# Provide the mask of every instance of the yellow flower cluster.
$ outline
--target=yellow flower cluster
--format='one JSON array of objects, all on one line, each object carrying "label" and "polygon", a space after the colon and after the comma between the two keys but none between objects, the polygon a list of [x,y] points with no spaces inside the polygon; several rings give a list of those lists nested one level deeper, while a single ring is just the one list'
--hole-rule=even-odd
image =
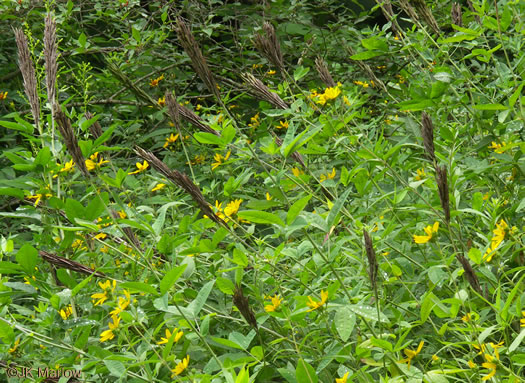
[{"label": "yellow flower cluster", "polygon": [[205,156],[201,154],[199,155],[195,155],[194,159],[186,163],[188,164],[195,165],[199,164],[203,164],[205,160]]},{"label": "yellow flower cluster", "polygon": [[[479,347],[477,344],[473,344],[473,347],[479,351],[478,355],[483,354],[485,361],[481,366],[489,370],[487,375],[483,376],[481,380],[484,381],[491,379],[496,373],[497,365],[498,364],[494,363],[495,359],[500,360],[498,348],[503,347],[503,341],[497,344],[490,342],[489,344],[492,350],[493,350],[494,356],[488,353],[487,354],[487,349],[486,344],[482,343]],[[470,368],[474,368],[478,365],[470,360],[469,360],[468,364]]]},{"label": "yellow flower cluster", "polygon": [[162,189],[167,185],[163,183],[158,183],[155,187],[151,189],[152,192],[157,191]]},{"label": "yellow flower cluster", "polygon": [[88,160],[85,160],[85,164],[89,172],[90,171],[100,168],[103,164],[110,162],[104,159],[101,155],[100,160],[98,160],[98,156],[99,152],[95,152]]},{"label": "yellow flower cluster", "polygon": [[164,106],[165,104],[165,97],[160,98],[159,96],[158,101],[158,105],[160,106]]},{"label": "yellow flower cluster", "polygon": [[309,295],[307,305],[307,306],[311,308],[306,312],[310,312],[319,308],[325,304],[328,298],[328,291],[321,290],[321,300],[319,301],[314,301]]},{"label": "yellow flower cluster", "polygon": [[173,145],[177,140],[179,138],[179,134],[174,135],[172,132],[169,137],[167,137],[165,142],[163,146],[163,148],[168,148],[168,147]]},{"label": "yellow flower cluster", "polygon": [[492,141],[490,146],[488,147],[495,150],[494,151],[494,152],[500,154],[504,152],[505,148],[507,145],[503,140],[501,144],[495,143],[497,142]]},{"label": "yellow flower cluster", "polygon": [[113,330],[114,330],[118,327],[120,320],[119,316],[114,315],[110,318],[112,318],[113,323],[109,322],[108,325],[109,329],[102,332],[100,336],[100,342],[105,342],[105,341],[113,339],[115,335],[114,336]]},{"label": "yellow flower cluster", "polygon": [[432,239],[433,233],[437,233],[437,232],[439,228],[439,222],[435,222],[433,226],[426,226],[424,230],[426,234],[427,235],[421,236],[414,235],[413,238],[415,242],[415,243],[422,244],[426,243]]},{"label": "yellow flower cluster", "polygon": [[187,355],[182,361],[177,364],[176,368],[172,370],[172,377],[180,375],[188,366],[189,362],[189,355]]},{"label": "yellow flower cluster", "polygon": [[6,99],[8,94],[8,93],[6,90],[5,92],[1,93],[3,92],[0,92],[0,101],[2,101]]},{"label": "yellow flower cluster", "polygon": [[419,354],[422,349],[423,345],[424,345],[424,341],[421,341],[418,346],[418,347],[415,351],[407,348],[408,349],[404,349],[404,353],[408,357],[399,361],[401,363],[407,363],[407,367],[410,368],[410,364],[412,360],[413,359]]},{"label": "yellow flower cluster", "polygon": [[278,129],[287,129],[289,127],[289,123],[286,121],[279,121],[279,125],[275,126],[277,130]]},{"label": "yellow flower cluster", "polygon": [[42,198],[47,198],[52,197],[52,194],[48,193],[37,193],[37,194],[26,197],[28,199],[35,199],[35,201],[34,206],[37,207]]},{"label": "yellow flower cluster", "polygon": [[496,223],[496,229],[493,230],[493,236],[491,240],[491,244],[484,255],[483,258],[486,262],[490,262],[495,252],[495,251],[504,239],[505,237],[505,231],[508,227],[507,223],[502,219],[501,219],[499,223]]},{"label": "yellow flower cluster", "polygon": [[266,74],[271,76],[276,74],[276,71],[274,70],[270,70],[267,72],[268,73]]},{"label": "yellow flower cluster", "polygon": [[161,75],[161,76],[155,79],[153,79],[150,81],[150,85],[151,87],[155,87],[158,86],[159,82],[164,79],[164,75]]},{"label": "yellow flower cluster", "polygon": [[117,316],[127,308],[131,301],[129,291],[125,289],[123,292],[124,293],[124,297],[119,297],[117,305],[117,307],[109,313],[113,315]]},{"label": "yellow flower cluster", "polygon": [[320,178],[320,182],[323,182],[329,179],[334,179],[336,175],[336,171],[334,167],[331,172],[326,174],[321,174]]},{"label": "yellow flower cluster", "polygon": [[231,152],[229,150],[225,156],[223,156],[217,152],[214,156],[215,163],[214,161],[212,164],[212,170],[214,170],[221,165],[226,161],[227,161],[230,156]]},{"label": "yellow flower cluster", "polygon": [[[238,211],[243,200],[241,199],[236,199],[236,200],[229,202],[224,209],[223,211],[222,207],[222,203],[218,203],[220,202],[218,201],[215,202],[216,214],[217,216],[226,222],[228,222],[233,215],[237,214]],[[205,218],[209,218],[205,215],[204,216]]]},{"label": "yellow flower cluster", "polygon": [[316,90],[311,91],[311,93],[310,97],[312,98],[316,98],[318,99],[314,101],[319,104],[324,105],[327,101],[335,99],[341,94],[341,89],[339,88],[343,85],[339,82],[336,87],[329,87],[325,89],[324,93],[319,93],[318,94]]},{"label": "yellow flower cluster", "polygon": [[359,86],[362,86],[364,88],[368,88],[369,86],[369,84],[365,81],[366,82],[358,81],[354,81],[354,85],[355,84]]},{"label": "yellow flower cluster", "polygon": [[257,114],[250,118],[251,121],[252,122],[247,125],[253,129],[254,129],[260,125],[260,116],[258,112]]},{"label": "yellow flower cluster", "polygon": [[108,298],[108,292],[113,293],[115,289],[116,285],[116,280],[113,280],[112,284],[108,279],[105,283],[99,282],[99,286],[104,291],[101,293],[96,293],[90,296],[93,300],[93,303],[95,306],[103,304]]},{"label": "yellow flower cluster", "polygon": [[265,305],[265,311],[270,312],[274,312],[278,309],[284,299],[280,298],[279,297],[277,294],[272,297],[267,297],[271,300],[271,304]]},{"label": "yellow flower cluster", "polygon": [[63,320],[66,320],[72,313],[72,307],[73,306],[69,305],[63,309],[60,310],[59,313]]},{"label": "yellow flower cluster", "polygon": [[128,175],[138,174],[139,173],[143,172],[149,167],[149,163],[145,160],[144,161],[142,164],[139,162],[136,163],[137,170],[132,172],[129,172]]},{"label": "yellow flower cluster", "polygon": [[426,177],[426,174],[424,168],[422,168],[415,170],[417,171],[417,175],[415,176],[415,180],[417,181],[421,180]]},{"label": "yellow flower cluster", "polygon": [[173,343],[177,343],[183,335],[183,331],[178,331],[178,328],[175,328],[172,333],[169,329],[165,330],[166,337],[161,337],[161,341],[157,342],[158,345],[165,344],[167,344],[172,336],[174,336],[174,338]]}]

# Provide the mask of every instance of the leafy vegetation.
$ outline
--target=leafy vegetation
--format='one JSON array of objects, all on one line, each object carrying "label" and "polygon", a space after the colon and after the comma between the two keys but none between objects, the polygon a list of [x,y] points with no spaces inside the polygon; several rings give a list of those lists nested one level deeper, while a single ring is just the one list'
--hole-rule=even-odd
[{"label": "leafy vegetation", "polygon": [[0,165],[0,374],[10,381],[34,381],[11,372],[31,368],[82,370],[82,381],[239,383],[258,382],[522,382],[525,375],[524,136],[525,4],[517,0],[473,0],[462,3],[414,1],[225,1],[31,1],[0,1],[0,115],[1,148]]}]

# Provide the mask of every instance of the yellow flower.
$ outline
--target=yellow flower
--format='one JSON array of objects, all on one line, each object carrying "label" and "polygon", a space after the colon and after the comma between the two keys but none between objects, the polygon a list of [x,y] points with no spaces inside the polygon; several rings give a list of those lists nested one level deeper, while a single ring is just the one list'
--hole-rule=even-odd
[{"label": "yellow flower", "polygon": [[197,104],[195,110],[197,111],[201,110],[202,106],[201,104]]},{"label": "yellow flower", "polygon": [[468,365],[471,369],[477,367],[477,364],[475,363],[471,360],[469,360],[468,363]]},{"label": "yellow flower", "polygon": [[490,370],[488,374],[480,379],[483,381],[489,380],[491,378],[496,374],[496,370],[497,366],[495,363],[491,362],[484,362],[483,364],[482,362],[482,367],[486,368]]},{"label": "yellow flower", "polygon": [[94,239],[101,239],[101,240],[106,238],[107,236],[108,235],[104,233],[100,233],[96,235],[95,234]]},{"label": "yellow flower", "polygon": [[499,360],[499,354],[498,349],[502,347],[503,347],[503,345],[504,341],[499,342],[501,343],[495,344],[492,342],[489,343],[491,346],[494,352],[495,357]]},{"label": "yellow flower", "polygon": [[119,297],[118,304],[116,308],[110,312],[110,315],[115,316],[119,315],[119,314],[127,308],[131,301],[130,298],[130,294],[128,290],[123,290],[125,297]]},{"label": "yellow flower", "polygon": [[260,116],[258,112],[257,114],[250,118],[251,122],[251,123],[247,125],[253,129],[259,126],[260,124]]},{"label": "yellow flower", "polygon": [[85,164],[89,172],[90,171],[99,168],[105,163],[106,163],[110,162],[106,160],[105,161],[101,155],[100,161],[97,162],[99,152],[97,152],[90,156],[89,160],[85,160]]},{"label": "yellow flower", "polygon": [[157,191],[162,189],[167,185],[163,183],[159,183],[150,191],[154,192],[152,191]]},{"label": "yellow flower", "polygon": [[165,344],[167,344],[169,340],[173,335],[174,337],[174,343],[177,343],[183,335],[183,331],[178,331],[178,328],[175,328],[171,333],[169,329],[166,329],[165,331],[166,337],[161,337],[161,341],[157,342],[158,345]]},{"label": "yellow flower", "polygon": [[322,306],[326,303],[328,296],[328,291],[321,290],[321,301],[314,301],[309,295],[308,298],[309,302],[307,302],[307,306],[311,308],[306,312],[310,312]]},{"label": "yellow flower", "polygon": [[159,82],[163,79],[164,79],[164,75],[161,75],[161,76],[155,79],[153,79],[150,81],[150,85],[151,87],[155,87],[158,86]]},{"label": "yellow flower", "polygon": [[102,332],[100,336],[100,342],[105,342],[105,341],[113,339],[115,335],[114,336],[113,330],[114,330],[118,327],[120,320],[120,318],[114,315],[112,317],[113,323],[109,322],[108,324],[109,328],[108,330]]},{"label": "yellow flower", "polygon": [[351,102],[349,100],[346,96],[343,96],[343,101],[346,105],[351,106]]},{"label": "yellow flower", "polygon": [[462,319],[462,321],[466,322],[470,322],[472,318],[472,314],[470,313],[468,313],[460,319]]},{"label": "yellow flower", "polygon": [[279,121],[279,125],[276,126],[277,129],[287,129],[289,127],[289,123],[286,121]]},{"label": "yellow flower", "polygon": [[324,99],[328,101],[329,100],[337,98],[341,92],[342,91],[338,88],[340,87],[328,87],[330,88],[326,88],[324,94]]},{"label": "yellow flower", "polygon": [[261,64],[253,64],[252,67],[252,69],[255,69],[262,68],[263,65]]},{"label": "yellow flower", "polygon": [[502,144],[499,144],[493,141],[492,141],[490,146],[488,147],[495,150],[494,151],[494,152],[500,154],[504,152],[506,144],[505,142],[502,142]]},{"label": "yellow flower", "polygon": [[414,238],[415,243],[422,244],[426,243],[432,239],[433,233],[437,233],[439,226],[439,222],[435,222],[433,226],[426,226],[424,230],[427,235],[423,236],[421,236],[413,235],[413,240]]},{"label": "yellow flower", "polygon": [[17,349],[20,343],[20,338],[19,338],[15,340],[13,347],[9,348],[8,351],[10,353],[14,353]]},{"label": "yellow flower", "polygon": [[299,177],[302,174],[304,174],[304,171],[301,170],[296,167],[293,167],[292,170],[292,172],[295,177]]},{"label": "yellow flower", "polygon": [[177,364],[176,368],[171,371],[173,372],[172,376],[176,376],[181,374],[187,367],[189,363],[189,355],[187,355],[182,361]]},{"label": "yellow flower", "polygon": [[73,170],[74,166],[73,160],[72,158],[69,162],[65,163],[63,167],[58,171],[60,172],[68,172]]},{"label": "yellow flower", "polygon": [[274,198],[267,192],[266,195],[266,200],[270,201],[271,200]]},{"label": "yellow flower", "polygon": [[439,360],[439,357],[435,354],[432,355],[432,360],[435,362]]},{"label": "yellow flower", "polygon": [[349,372],[346,372],[344,376],[341,378],[336,378],[336,383],[346,383],[349,375]]},{"label": "yellow flower", "polygon": [[46,193],[47,194],[37,193],[36,195],[32,195],[27,197],[27,199],[35,199],[34,207],[38,206],[39,203],[42,198],[45,197],[47,198],[52,196],[52,194]]},{"label": "yellow flower", "polygon": [[164,106],[165,104],[165,97],[161,97],[163,98],[158,98],[158,103],[160,106]]},{"label": "yellow flower", "polygon": [[506,230],[509,226],[507,224],[502,218],[499,223],[496,223],[496,229],[493,230],[493,236],[491,240],[491,244],[484,255],[483,258],[486,262],[490,262],[495,254],[495,251],[504,239]]},{"label": "yellow flower", "polygon": [[279,307],[283,299],[278,296],[279,295],[274,295],[273,297],[269,297],[271,300],[271,304],[266,305],[265,307],[265,311],[269,312],[273,312],[277,310]]},{"label": "yellow flower", "polygon": [[525,327],[525,311],[522,311],[521,313],[524,318],[520,319],[520,327]]},{"label": "yellow flower", "polygon": [[215,169],[226,161],[227,161],[231,153],[229,150],[225,156],[223,156],[217,152],[214,156],[215,163],[212,163],[212,170],[216,170]]},{"label": "yellow flower", "polygon": [[108,290],[112,289],[111,290],[111,292],[113,292],[116,286],[116,282],[117,281],[113,280],[113,285],[111,288],[111,283],[108,279],[105,283],[99,282],[99,287],[105,291],[102,293],[96,293],[92,295],[91,296],[92,299],[95,306],[99,305],[103,303],[108,299],[108,294],[107,296]]},{"label": "yellow flower", "polygon": [[407,357],[407,358],[400,361],[400,363],[407,363],[408,368],[410,368],[410,364],[412,359],[414,359],[420,352],[424,344],[424,341],[421,341],[418,346],[417,350],[405,349],[404,352]]},{"label": "yellow flower", "polygon": [[276,71],[274,70],[270,70],[266,73],[269,75],[275,75],[276,73]]},{"label": "yellow flower", "polygon": [[336,171],[334,167],[332,170],[332,172],[326,174],[322,174],[320,178],[320,182],[323,182],[328,179],[334,179],[335,175],[336,177]]},{"label": "yellow flower", "polygon": [[0,101],[2,101],[6,99],[7,97],[8,92],[6,90],[4,93],[0,92]]},{"label": "yellow flower", "polygon": [[171,145],[174,144],[179,137],[179,134],[173,135],[173,133],[171,133],[169,137],[166,138],[166,142],[164,143],[163,148],[166,148]]},{"label": "yellow flower", "polygon": [[140,173],[144,171],[149,167],[149,164],[145,159],[142,165],[140,162],[137,162],[136,164],[136,168],[137,166],[138,170],[128,173],[128,175],[130,175]]},{"label": "yellow flower", "polygon": [[417,175],[415,176],[415,180],[422,180],[425,176],[426,178],[426,174],[424,168],[419,168],[421,169],[417,169]]},{"label": "yellow flower", "polygon": [[60,310],[59,313],[63,320],[66,320],[72,313],[72,306],[70,305],[65,308]]},{"label": "yellow flower", "polygon": [[230,217],[238,212],[240,205],[241,204],[243,200],[241,199],[237,199],[228,203],[224,210],[224,212],[226,215],[226,216]]}]

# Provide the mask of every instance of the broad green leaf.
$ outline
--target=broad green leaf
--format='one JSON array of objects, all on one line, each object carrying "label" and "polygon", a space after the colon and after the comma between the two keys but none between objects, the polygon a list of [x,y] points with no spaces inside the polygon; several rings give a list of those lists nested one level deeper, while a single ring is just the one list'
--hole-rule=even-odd
[{"label": "broad green leaf", "polygon": [[159,294],[156,289],[152,286],[146,283],[140,282],[125,282],[120,284],[121,287],[125,289],[129,289],[131,293],[132,292],[142,292],[151,294],[155,296],[158,296]]},{"label": "broad green leaf", "polygon": [[328,227],[332,227],[335,223],[336,218],[345,203],[348,196],[351,192],[352,190],[351,188],[347,188],[347,189],[336,201],[330,211],[327,217],[326,222],[326,223]]},{"label": "broad green leaf", "polygon": [[249,383],[249,370],[246,370],[244,366],[243,366],[236,378],[235,383]]},{"label": "broad green leaf", "polygon": [[262,211],[252,210],[247,210],[243,211],[240,211],[238,214],[239,217],[246,220],[250,222],[264,224],[276,224],[281,226],[285,225],[283,221],[275,214]]},{"label": "broad green leaf", "polygon": [[220,344],[224,346],[230,347],[236,349],[243,350],[243,347],[232,341],[228,339],[221,338],[215,337],[211,337],[211,339],[215,342]]},{"label": "broad green leaf", "polygon": [[378,313],[376,308],[375,307],[360,305],[350,305],[346,307],[348,307],[356,314],[368,320],[379,321],[387,323],[389,322],[388,318],[382,313],[380,311],[380,318],[378,317]]},{"label": "broad green leaf", "polygon": [[141,35],[139,30],[133,27],[132,28],[132,35],[136,42],[139,43],[141,42]]},{"label": "broad green leaf", "polygon": [[6,195],[20,199],[24,199],[24,191],[20,189],[9,187],[0,187],[0,195]]},{"label": "broad green leaf", "polygon": [[306,75],[310,70],[310,68],[308,67],[304,68],[306,67],[298,66],[294,72],[294,80],[297,81],[298,81]]},{"label": "broad green leaf", "polygon": [[505,110],[508,108],[507,107],[499,103],[495,103],[491,104],[484,104],[474,105],[473,108],[477,110],[486,110],[490,111],[497,110]]},{"label": "broad green leaf", "polygon": [[33,129],[28,129],[28,127],[18,123],[8,121],[4,121],[0,120],[0,126],[2,126],[6,128],[14,130],[21,131],[27,134],[31,134],[33,133]]},{"label": "broad green leaf", "polygon": [[0,261],[0,274],[18,274],[22,272],[22,267],[18,264],[13,263],[5,261]]},{"label": "broad green leaf", "polygon": [[32,246],[28,243],[25,243],[19,250],[16,255],[16,260],[22,267],[27,274],[32,275],[34,274],[35,270],[34,271],[38,258],[38,251]]},{"label": "broad green leaf", "polygon": [[308,203],[312,196],[308,195],[304,197],[295,202],[290,208],[287,214],[286,222],[289,226],[301,212]]},{"label": "broad green leaf", "polygon": [[193,135],[197,142],[204,144],[211,144],[221,146],[223,145],[223,140],[218,136],[214,134],[206,132],[198,132]]},{"label": "broad green leaf", "polygon": [[160,283],[160,291],[161,295],[164,295],[176,282],[182,274],[186,268],[188,266],[186,265],[180,265],[167,272],[166,274],[162,279]]},{"label": "broad green leaf", "polygon": [[285,147],[284,146],[283,154],[286,158],[292,153],[300,148],[310,141],[317,134],[322,130],[322,126],[317,126],[312,129],[306,129],[302,132],[296,137]]},{"label": "broad green leaf", "polygon": [[297,365],[296,370],[296,378],[298,382],[303,383],[318,383],[318,378],[315,370],[312,366],[302,359],[300,359]]},{"label": "broad green leaf", "polygon": [[337,310],[334,319],[335,326],[337,331],[343,342],[346,342],[349,338],[352,332],[356,322],[356,316],[354,312],[347,306],[343,306]]},{"label": "broad green leaf", "polygon": [[384,52],[388,51],[388,45],[384,39],[382,38],[376,37],[372,37],[370,38],[362,39],[361,42],[364,47],[369,50],[377,50],[384,51]]},{"label": "broad green leaf", "polygon": [[506,320],[507,318],[509,309],[512,302],[514,298],[518,292],[519,291],[523,289],[523,280],[525,279],[525,275],[524,273],[511,291],[500,314],[503,319]]},{"label": "broad green leaf", "polygon": [[288,383],[298,383],[296,378],[294,372],[289,370],[290,369],[282,368],[277,369],[277,370],[281,375]]},{"label": "broad green leaf", "polygon": [[234,248],[233,253],[233,262],[240,266],[245,267],[248,265],[248,259],[244,252],[236,248]]},{"label": "broad green leaf", "polygon": [[523,328],[518,336],[517,336],[509,347],[509,353],[511,353],[517,349],[517,348],[521,343],[525,337],[525,328]]},{"label": "broad green leaf", "polygon": [[74,287],[71,291],[71,296],[73,297],[81,291],[84,286],[85,286],[92,280],[93,276],[91,275],[86,278]]},{"label": "broad green leaf", "polygon": [[379,51],[368,50],[368,51],[361,52],[353,55],[350,58],[357,61],[365,60],[379,56],[384,54],[383,52]]},{"label": "broad green leaf", "polygon": [[375,337],[371,337],[370,342],[371,340],[372,345],[379,347],[383,349],[391,352],[393,351],[393,347],[391,343],[385,340],[376,338]]},{"label": "broad green leaf", "polygon": [[217,280],[217,285],[220,291],[224,293],[229,295],[233,295],[235,287],[232,281],[226,278],[218,277]]},{"label": "broad green leaf", "polygon": [[192,312],[194,317],[196,318],[206,302],[216,280],[212,280],[204,285],[200,290],[197,296],[187,307],[190,312]]},{"label": "broad green leaf", "polygon": [[104,359],[103,361],[112,376],[114,376],[118,378],[124,377],[126,374],[126,369],[125,365],[121,362],[116,360]]}]

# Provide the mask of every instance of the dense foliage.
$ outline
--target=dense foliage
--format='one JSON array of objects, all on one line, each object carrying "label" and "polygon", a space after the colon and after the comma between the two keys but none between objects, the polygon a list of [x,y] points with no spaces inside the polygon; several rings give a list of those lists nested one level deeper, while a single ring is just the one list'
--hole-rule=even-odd
[{"label": "dense foliage", "polygon": [[221,0],[17,1],[0,1],[0,343],[0,375],[3,381],[69,381],[65,371],[82,371],[76,382],[339,382],[522,382],[525,376],[524,135],[525,3],[518,0],[471,0],[462,4],[416,0],[369,1]]}]

